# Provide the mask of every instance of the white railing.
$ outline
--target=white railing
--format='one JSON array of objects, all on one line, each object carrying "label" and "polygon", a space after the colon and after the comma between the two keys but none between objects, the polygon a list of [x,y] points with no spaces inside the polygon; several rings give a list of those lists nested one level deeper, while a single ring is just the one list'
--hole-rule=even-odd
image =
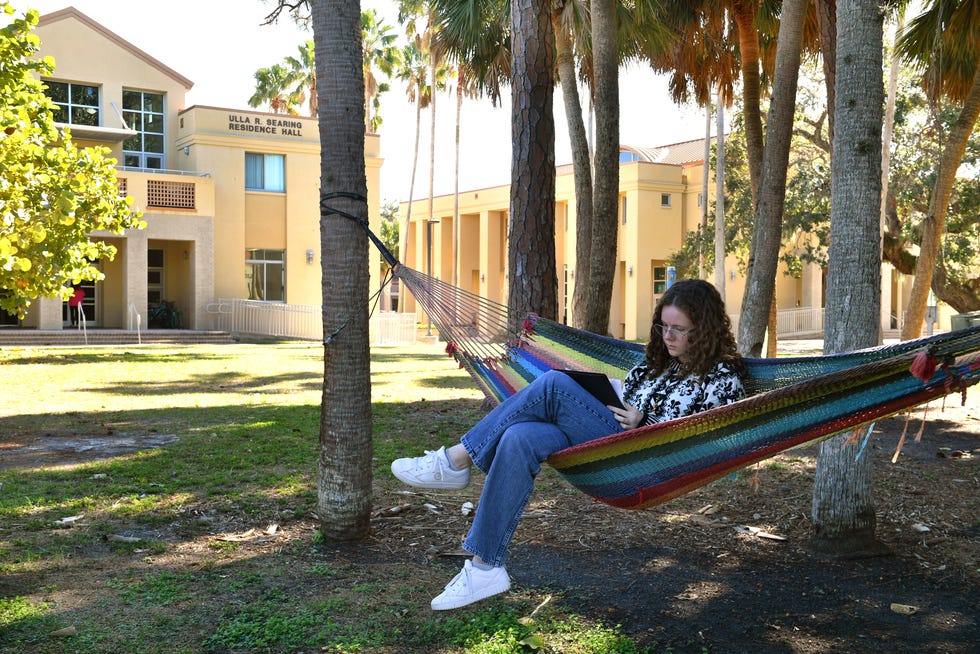
[{"label": "white railing", "polygon": [[823,335],[824,308],[800,308],[779,311],[777,315],[777,333],[779,337],[784,338],[799,336]]},{"label": "white railing", "polygon": [[415,315],[411,313],[385,312],[375,312],[369,321],[370,341],[371,345],[404,345],[416,343],[417,327]]},{"label": "white railing", "polygon": [[[237,333],[309,340],[323,340],[322,314],[320,306],[274,303],[240,299],[220,298],[206,306],[211,319],[212,329]],[[370,344],[381,345],[410,344],[415,342],[416,326],[414,314],[387,312],[377,312],[369,319]]]},{"label": "white railing", "polygon": [[141,316],[134,302],[129,305],[129,330],[134,331],[134,321],[135,323],[135,330],[137,334],[138,343],[141,344]]},{"label": "white railing", "polygon": [[[777,314],[777,334],[779,338],[822,337],[823,330],[824,308],[803,308],[798,309],[779,310]],[[739,313],[729,315],[734,334],[738,334]]]}]

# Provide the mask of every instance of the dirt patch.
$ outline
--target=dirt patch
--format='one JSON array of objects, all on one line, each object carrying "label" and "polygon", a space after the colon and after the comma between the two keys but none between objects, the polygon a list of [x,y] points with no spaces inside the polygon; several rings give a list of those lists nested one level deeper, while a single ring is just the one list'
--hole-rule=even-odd
[{"label": "dirt patch", "polygon": [[49,434],[37,435],[19,435],[10,440],[0,444],[0,470],[11,469],[26,469],[83,463],[108,459],[117,456],[166,446],[179,440],[176,434],[143,433],[139,434],[123,433],[112,433],[105,436],[62,436]]}]

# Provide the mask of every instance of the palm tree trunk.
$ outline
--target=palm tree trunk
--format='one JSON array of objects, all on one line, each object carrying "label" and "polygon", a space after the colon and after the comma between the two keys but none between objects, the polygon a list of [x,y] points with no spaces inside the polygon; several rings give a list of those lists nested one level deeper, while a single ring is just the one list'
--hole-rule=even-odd
[{"label": "palm tree trunk", "polygon": [[427,238],[426,248],[428,252],[429,268],[426,272],[429,276],[434,276],[431,269],[432,247],[433,249],[431,224],[435,221],[434,210],[434,176],[436,128],[437,62],[434,53],[430,51],[430,107],[430,145],[428,201],[428,221],[430,225],[426,230]]},{"label": "palm tree trunk", "polygon": [[[832,198],[824,352],[829,354],[869,347],[879,343],[881,260],[879,210],[881,199],[881,139],[883,96],[883,14],[878,0],[841,0],[838,4],[838,58],[849,63],[837,71],[834,138],[831,188]],[[820,446],[814,483],[812,514],[814,528],[811,546],[815,551],[836,556],[858,556],[882,550],[875,538],[876,522],[872,491],[870,454],[860,452],[864,435],[849,440],[849,434],[827,440]]]},{"label": "palm tree trunk", "polygon": [[761,356],[765,333],[769,327],[781,238],[787,172],[802,44],[802,28],[807,0],[786,0],[782,7],[772,97],[767,128],[766,144],[754,221],[751,249],[739,328],[738,344],[741,354],[756,357]]},{"label": "palm tree trunk", "polygon": [[617,259],[619,191],[619,106],[617,28],[616,15],[617,3],[613,0],[592,0],[592,23],[593,66],[595,78],[596,130],[592,244],[587,318],[585,329],[600,334],[609,333],[609,315]]},{"label": "palm tree trunk", "polygon": [[[469,82],[464,78],[466,74],[464,67],[457,67],[456,107],[455,140],[454,185],[453,238],[452,284],[454,288],[459,288],[460,278],[459,244],[460,238],[459,189],[460,147],[461,114],[464,92],[464,85]],[[458,306],[454,306],[454,314],[458,312]]]},{"label": "palm tree trunk", "polygon": [[928,215],[922,224],[922,236],[918,261],[901,334],[903,341],[918,337],[924,321],[928,295],[931,288],[945,227],[946,214],[956,173],[966,149],[967,143],[980,113],[980,66],[977,65],[970,91],[957,119],[953,125],[939,163],[939,168],[933,190]]},{"label": "palm tree trunk", "polygon": [[591,166],[589,147],[577,84],[571,34],[562,27],[556,11],[554,20],[557,66],[565,110],[572,156],[575,192],[575,204],[576,246],[572,308],[572,325],[580,328],[585,325],[588,305],[588,292],[590,281],[593,202]]},{"label": "palm tree trunk", "polygon": [[837,4],[836,0],[816,0],[815,5],[820,39],[822,59],[827,95],[829,142],[833,144],[834,127],[835,82],[836,78]]},{"label": "palm tree trunk", "polygon": [[413,202],[414,186],[416,177],[418,156],[420,135],[421,115],[421,99],[416,105],[416,130],[412,162],[409,193],[407,205],[406,215],[403,227],[403,232],[404,236],[400,239],[402,250],[400,254],[400,261],[406,262],[409,249],[411,232],[411,217]]},{"label": "palm tree trunk", "polygon": [[736,1],[734,5],[733,18],[738,29],[739,45],[743,91],[743,117],[745,125],[747,155],[752,193],[753,209],[757,206],[757,197],[762,173],[764,150],[763,131],[761,115],[761,89],[759,39],[755,23],[756,3],[745,1]]},{"label": "palm tree trunk", "polygon": [[553,97],[553,77],[554,55],[551,22],[551,5],[549,0],[516,0],[511,3],[512,40],[512,172],[508,242],[508,304],[518,315],[534,312],[551,319],[557,318],[557,284],[555,246],[555,173]]},{"label": "palm tree trunk", "polygon": [[712,106],[710,94],[705,105],[705,129],[702,172],[703,176],[702,182],[701,205],[701,232],[699,240],[699,279],[707,279],[706,266],[706,255],[705,251],[707,242],[709,205],[708,200],[708,192],[710,165],[710,143]]},{"label": "palm tree trunk", "polygon": [[725,146],[724,123],[724,105],[722,101],[721,88],[719,84],[718,89],[716,140],[716,195],[714,235],[715,259],[715,285],[723,300],[726,301],[726,246],[725,223]]},{"label": "palm tree trunk", "polygon": [[[322,264],[322,313],[324,340],[324,371],[320,418],[317,488],[317,512],[320,530],[326,539],[335,541],[360,539],[368,533],[370,527],[372,471],[372,435],[368,319],[369,261],[367,236],[355,221],[325,211],[320,217]],[[366,223],[368,218],[364,149],[363,81],[360,41],[360,15],[358,4],[337,0],[312,0],[311,7],[318,70],[323,97],[319,105],[319,131],[321,147],[321,204],[341,210]]]}]

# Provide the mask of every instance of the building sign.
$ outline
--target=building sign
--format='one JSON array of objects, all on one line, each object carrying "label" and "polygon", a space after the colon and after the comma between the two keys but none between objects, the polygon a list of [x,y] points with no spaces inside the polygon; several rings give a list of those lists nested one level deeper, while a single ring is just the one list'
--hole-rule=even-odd
[{"label": "building sign", "polygon": [[252,115],[228,114],[228,130],[275,136],[302,137],[303,121],[296,119]]}]

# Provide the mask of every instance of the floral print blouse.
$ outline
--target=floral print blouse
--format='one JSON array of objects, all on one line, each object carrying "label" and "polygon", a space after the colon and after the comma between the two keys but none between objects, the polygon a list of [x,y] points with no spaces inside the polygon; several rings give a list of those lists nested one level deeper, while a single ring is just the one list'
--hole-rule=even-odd
[{"label": "floral print blouse", "polygon": [[650,379],[647,375],[648,368],[645,363],[639,364],[628,373],[623,383],[623,395],[625,402],[643,412],[645,416],[640,425],[649,425],[686,416],[737,401],[745,396],[743,384],[737,372],[726,362],[720,362],[703,378],[698,375],[680,376],[679,363],[674,359],[661,375]]}]

